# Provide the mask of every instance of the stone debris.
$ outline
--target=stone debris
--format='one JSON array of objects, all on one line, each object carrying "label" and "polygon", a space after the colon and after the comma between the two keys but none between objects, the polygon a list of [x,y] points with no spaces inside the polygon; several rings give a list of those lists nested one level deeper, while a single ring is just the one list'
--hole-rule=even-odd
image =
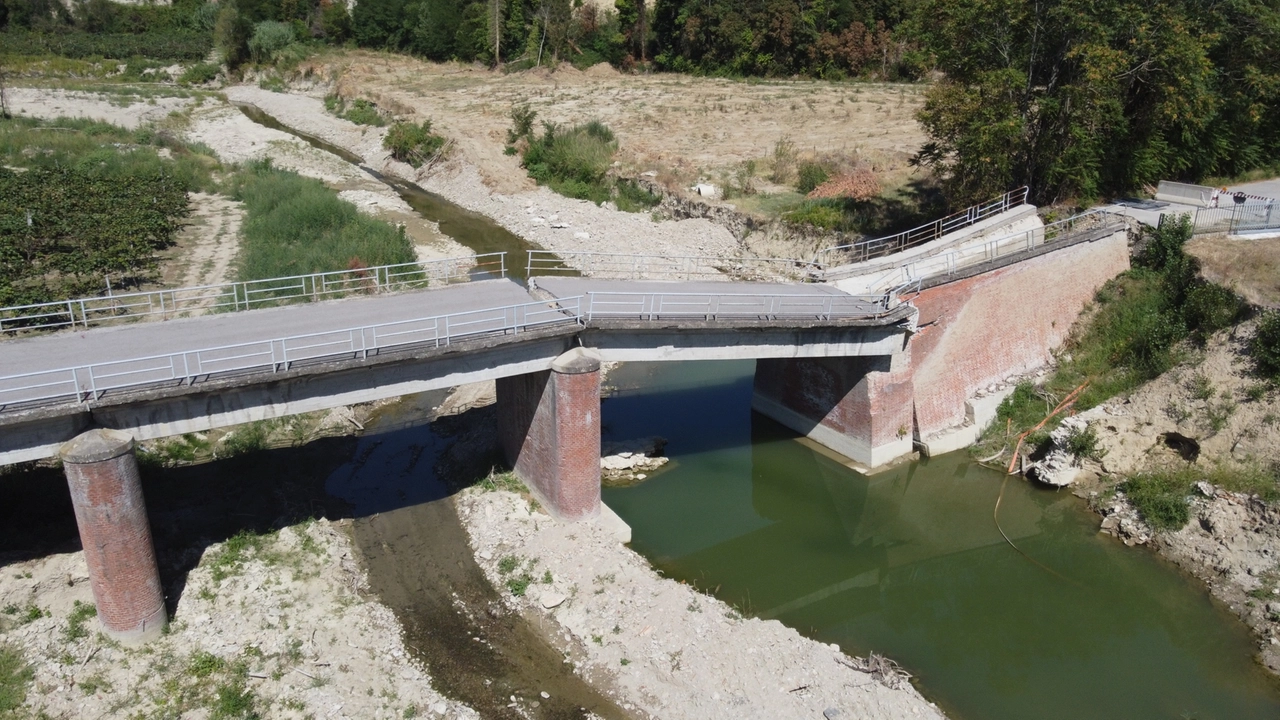
[{"label": "stone debris", "polygon": [[605,443],[602,448],[601,466],[603,483],[612,486],[632,484],[637,481],[646,479],[652,472],[669,463],[669,458],[662,456],[667,440],[657,436],[621,442]]},{"label": "stone debris", "polygon": [[[409,656],[395,614],[368,594],[367,581],[345,527],[350,521],[321,520],[285,528],[264,539],[263,549],[215,572],[210,561],[221,556],[222,542],[192,550],[201,561],[188,573],[168,632],[143,648],[132,649],[101,641],[94,618],[87,620],[84,637],[72,640],[65,638],[75,602],[93,604],[83,552],[50,555],[7,565],[0,579],[0,607],[40,608],[44,615],[19,625],[0,615],[0,641],[18,646],[36,675],[25,706],[34,715],[67,718],[129,717],[168,714],[178,701],[172,682],[184,687],[199,680],[188,670],[198,657],[213,656],[204,666],[226,668],[244,661],[245,677],[263,717],[387,718],[409,716],[412,708],[448,718],[479,718],[474,711],[435,692],[425,669]],[[182,716],[205,717],[200,703]],[[214,674],[209,680],[228,683],[233,677]]]}]

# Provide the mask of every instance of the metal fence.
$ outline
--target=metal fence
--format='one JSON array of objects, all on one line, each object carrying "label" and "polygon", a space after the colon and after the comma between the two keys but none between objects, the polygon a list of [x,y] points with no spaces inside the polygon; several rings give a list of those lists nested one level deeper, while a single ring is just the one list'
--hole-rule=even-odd
[{"label": "metal fence", "polygon": [[1001,213],[1026,202],[1029,190],[1026,186],[1006,193],[987,203],[975,206],[924,225],[890,236],[866,240],[822,250],[817,253],[814,262],[823,268],[866,261],[873,258],[889,255],[927,243]]},{"label": "metal fence", "polygon": [[312,362],[367,358],[393,348],[446,346],[457,340],[485,335],[519,333],[533,328],[562,324],[582,324],[584,315],[581,295],[549,302],[539,301],[422,318],[155,355],[0,377],[0,411],[17,404],[65,400],[80,402],[99,399],[108,391],[153,386],[191,385],[214,378],[261,372],[279,372]]},{"label": "metal fence", "polygon": [[900,265],[896,270],[880,274],[876,287],[895,288],[887,291],[892,295],[902,295],[904,288],[928,279],[956,274],[962,270],[1042,246],[1066,242],[1087,233],[1107,234],[1124,230],[1127,226],[1122,217],[1103,210],[1092,210],[1037,228],[996,238],[985,242],[943,252]]},{"label": "metal fence", "polygon": [[1280,230],[1280,202],[1254,202],[1215,208],[1203,208],[1196,211],[1193,220],[1193,235],[1221,233],[1234,234],[1275,230]]},{"label": "metal fence", "polygon": [[506,277],[505,252],[479,255],[213,285],[138,292],[0,308],[0,332],[71,327],[153,317],[169,318],[183,315],[243,310],[284,302],[309,301],[360,294],[385,293],[468,280],[477,277]]},{"label": "metal fence", "polygon": [[704,320],[802,318],[820,320],[870,318],[881,317],[890,310],[891,298],[887,295],[862,296],[826,294],[747,294],[608,292],[587,292],[586,319],[587,324],[599,318],[632,319],[647,321],[667,319],[700,319]]},{"label": "metal fence", "polygon": [[528,277],[554,275],[581,275],[599,278],[620,279],[641,279],[654,278],[686,280],[729,277],[740,280],[809,280],[818,268],[814,263],[800,260],[768,258],[728,258],[708,256],[664,256],[599,252],[570,252],[539,250],[529,250],[526,270]]}]

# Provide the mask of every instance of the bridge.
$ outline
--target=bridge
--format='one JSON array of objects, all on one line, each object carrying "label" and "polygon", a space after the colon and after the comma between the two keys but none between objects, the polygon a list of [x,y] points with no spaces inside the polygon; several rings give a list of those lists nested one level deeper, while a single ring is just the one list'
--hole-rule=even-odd
[{"label": "bridge", "polygon": [[[120,617],[104,610],[104,627],[123,639],[144,639],[159,630],[146,556],[152,552],[132,448],[134,442],[487,380],[496,380],[500,439],[509,461],[544,507],[563,521],[590,518],[600,513],[600,368],[603,361],[756,359],[754,407],[872,471],[918,449],[935,455],[970,443],[994,414],[1000,394],[985,392],[1010,377],[1042,366],[1098,286],[1128,266],[1126,225],[1114,216],[1094,213],[1045,226],[1025,201],[1025,189],[909,233],[827,251],[811,261],[781,259],[653,258],[607,253],[530,254],[528,287],[505,278],[505,258],[480,257],[438,266],[374,268],[204,288],[163,291],[0,309],[0,329],[14,332],[0,344],[0,465],[60,455],[65,466],[101,611],[118,594]],[[41,326],[62,329],[44,335],[23,332]]]}]

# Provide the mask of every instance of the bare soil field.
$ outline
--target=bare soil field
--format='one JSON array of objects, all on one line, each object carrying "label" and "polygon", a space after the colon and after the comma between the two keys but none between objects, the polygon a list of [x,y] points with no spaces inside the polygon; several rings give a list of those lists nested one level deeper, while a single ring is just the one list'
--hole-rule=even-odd
[{"label": "bare soil field", "polygon": [[856,158],[880,174],[886,186],[900,185],[913,174],[906,161],[925,140],[914,115],[922,104],[925,85],[842,83],[805,80],[736,80],[671,74],[625,75],[603,64],[582,72],[565,64],[553,73],[544,69],[508,74],[456,63],[436,64],[394,55],[361,51],[341,51],[319,55],[302,72],[334,79],[340,95],[369,98],[388,111],[431,119],[438,131],[456,142],[466,159],[478,166],[488,185],[499,193],[515,193],[533,187],[515,157],[503,154],[512,105],[529,104],[541,120],[571,124],[599,118],[618,135],[622,168],[633,172],[658,171],[660,179],[683,184],[702,178],[714,180],[746,160],[765,161],[779,139],[789,139],[801,153],[836,153]]},{"label": "bare soil field", "polygon": [[1280,308],[1280,238],[1254,239],[1238,239],[1221,236],[1204,236],[1195,238],[1187,243],[1186,250],[1200,261],[1202,274],[1211,281],[1231,288],[1251,303],[1272,308]]}]

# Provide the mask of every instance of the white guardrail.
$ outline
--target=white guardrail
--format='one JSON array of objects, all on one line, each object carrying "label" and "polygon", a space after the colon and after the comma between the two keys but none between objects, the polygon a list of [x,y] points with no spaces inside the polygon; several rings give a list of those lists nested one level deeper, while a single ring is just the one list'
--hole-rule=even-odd
[{"label": "white guardrail", "polygon": [[860,262],[874,258],[893,254],[909,248],[927,243],[1026,203],[1029,191],[1026,186],[1007,192],[989,202],[971,207],[940,219],[894,235],[860,241],[819,251],[813,262],[823,268]]},{"label": "white guardrail", "polygon": [[881,317],[891,309],[889,296],[809,295],[779,295],[594,292],[589,294],[408,320],[132,358],[0,377],[0,410],[43,402],[70,400],[81,403],[100,399],[107,391],[196,384],[216,377],[281,372],[302,364],[348,359],[364,359],[394,348],[446,346],[461,339],[500,334],[513,334],[548,326],[572,324],[584,326],[593,319],[618,318],[649,320],[696,317],[706,320],[760,318],[812,318],[821,320]]},{"label": "white guardrail", "polygon": [[777,258],[729,258],[709,256],[667,256],[619,253],[529,250],[526,270],[527,276],[571,275],[580,274],[589,277],[615,279],[651,279],[655,278],[683,280],[730,277],[741,280],[756,280],[778,278],[793,280],[808,280],[819,268],[814,262]]},{"label": "white guardrail", "polygon": [[373,294],[420,288],[480,277],[506,277],[505,252],[499,252],[426,261],[203,286],[145,291],[0,308],[0,332],[72,327],[151,317],[174,317],[186,314],[245,310],[283,301],[327,299],[354,294]]},{"label": "white guardrail", "polygon": [[540,301],[393,322],[169,353],[0,377],[0,409],[22,403],[74,398],[78,403],[97,399],[106,391],[166,384],[193,384],[214,377],[256,372],[280,372],[307,361],[367,358],[389,349],[407,346],[441,347],[463,338],[503,333],[517,333],[548,325],[582,323],[581,295],[550,302]]},{"label": "white guardrail", "polygon": [[1041,227],[946,251],[908,262],[886,271],[880,271],[867,275],[869,283],[862,291],[875,292],[937,277],[953,275],[962,270],[1042,246],[1064,242],[1087,232],[1102,230],[1121,231],[1127,226],[1117,214],[1101,210],[1091,210]]}]

